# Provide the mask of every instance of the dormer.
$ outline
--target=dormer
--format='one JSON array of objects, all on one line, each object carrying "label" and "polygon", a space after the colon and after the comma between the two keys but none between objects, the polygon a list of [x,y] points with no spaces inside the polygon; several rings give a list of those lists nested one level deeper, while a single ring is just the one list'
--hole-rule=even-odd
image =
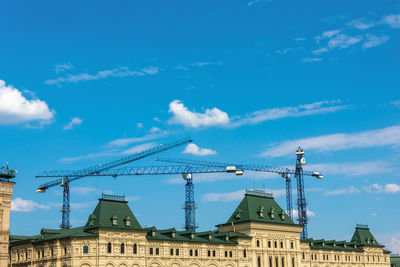
[{"label": "dormer", "polygon": [[112,227],[113,226],[117,226],[118,224],[118,217],[115,215],[114,214],[111,218]]},{"label": "dormer", "polygon": [[126,227],[130,227],[131,225],[131,223],[132,219],[128,216],[126,216],[124,220],[125,221],[125,225]]}]

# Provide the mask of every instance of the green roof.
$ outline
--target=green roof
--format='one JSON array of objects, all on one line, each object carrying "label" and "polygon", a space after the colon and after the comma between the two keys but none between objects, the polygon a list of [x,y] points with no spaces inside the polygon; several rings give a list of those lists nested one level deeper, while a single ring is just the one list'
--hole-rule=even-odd
[{"label": "green roof", "polygon": [[260,190],[246,190],[245,196],[241,202],[227,222],[226,224],[245,222],[256,222],[276,224],[280,224],[295,225],[294,223],[282,208],[278,204],[274,199],[272,195]]},{"label": "green roof", "polygon": [[356,224],[356,229],[351,240],[353,242],[357,244],[357,245],[368,246],[379,246],[384,247],[378,243],[370,231],[370,230],[367,225]]},{"label": "green roof", "polygon": [[186,231],[178,231],[174,228],[163,230],[159,230],[154,227],[144,228],[147,232],[147,240],[152,241],[161,241],[180,242],[203,243],[217,244],[234,245],[238,244],[236,240],[238,238],[252,239],[247,235],[241,233],[235,232],[228,232],[208,231],[204,232]]},{"label": "green roof", "polygon": [[390,260],[391,266],[396,267],[400,267],[400,255],[390,255]]},{"label": "green roof", "polygon": [[103,197],[99,199],[99,201],[94,211],[89,217],[84,229],[103,228],[109,228],[123,230],[143,230],[136,218],[127,204],[127,201],[120,198],[112,197],[103,194]]},{"label": "green roof", "polygon": [[10,245],[22,243],[36,243],[44,241],[54,240],[66,238],[86,238],[97,237],[98,234],[85,231],[84,227],[75,227],[77,228],[65,229],[42,229],[40,235],[30,236],[22,236],[10,235]]},{"label": "green roof", "polygon": [[326,240],[322,239],[316,240],[310,238],[308,239],[301,240],[301,242],[308,243],[310,247],[310,249],[315,250],[327,250],[344,251],[348,251],[361,252],[364,250],[360,248],[353,242],[340,241],[332,240]]}]

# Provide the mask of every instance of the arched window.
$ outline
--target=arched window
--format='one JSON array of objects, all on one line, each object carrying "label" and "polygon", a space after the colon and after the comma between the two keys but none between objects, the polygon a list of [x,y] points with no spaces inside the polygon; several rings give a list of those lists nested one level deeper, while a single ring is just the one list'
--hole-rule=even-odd
[{"label": "arched window", "polygon": [[84,254],[88,254],[88,250],[89,252],[88,247],[89,246],[83,246],[83,252]]},{"label": "arched window", "polygon": [[283,248],[283,242],[281,240],[280,245],[280,247]]},{"label": "arched window", "polygon": [[247,252],[245,248],[243,251],[243,257],[246,258],[247,256]]},{"label": "arched window", "polygon": [[294,243],[292,242],[291,242],[291,249],[295,248],[294,247]]},{"label": "arched window", "polygon": [[109,253],[109,255],[112,251],[112,244],[110,243],[108,243],[107,248],[107,253]]},{"label": "arched window", "polygon": [[268,247],[271,248],[271,241],[268,241]]},{"label": "arched window", "polygon": [[292,261],[292,267],[295,267],[295,258],[293,256]]},{"label": "arched window", "polygon": [[67,255],[67,247],[64,247],[64,255]]},{"label": "arched window", "polygon": [[269,257],[269,267],[272,267],[273,265],[272,261],[272,257]]},{"label": "arched window", "polygon": [[275,267],[279,267],[279,259],[277,256],[275,259]]},{"label": "arched window", "polygon": [[277,241],[274,242],[274,247],[277,248]]},{"label": "arched window", "polygon": [[281,262],[282,263],[281,266],[284,267],[285,267],[285,262],[284,257],[282,257]]},{"label": "arched window", "polygon": [[120,253],[123,254],[125,253],[125,245],[126,244],[122,243],[120,249]]},{"label": "arched window", "polygon": [[260,241],[258,239],[256,242],[256,246],[259,247],[260,247]]},{"label": "arched window", "polygon": [[137,244],[134,244],[133,247],[133,254],[137,254]]},{"label": "arched window", "polygon": [[257,260],[257,267],[261,267],[261,257],[258,257]]}]

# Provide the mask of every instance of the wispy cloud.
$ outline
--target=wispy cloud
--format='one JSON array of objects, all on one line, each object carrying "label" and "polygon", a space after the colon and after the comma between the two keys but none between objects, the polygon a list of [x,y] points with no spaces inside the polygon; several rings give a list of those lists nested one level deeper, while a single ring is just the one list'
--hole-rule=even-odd
[{"label": "wispy cloud", "polygon": [[34,200],[25,200],[21,198],[15,198],[11,203],[11,211],[18,212],[31,212],[39,209],[48,210],[50,209],[50,206],[46,205],[43,205],[33,201]]},{"label": "wispy cloud", "polygon": [[74,128],[76,126],[82,124],[83,120],[81,118],[77,117],[73,117],[68,124],[63,127],[64,130],[70,130]]},{"label": "wispy cloud", "polygon": [[[241,190],[237,191],[224,193],[209,193],[202,196],[202,201],[205,202],[228,202],[237,201],[243,199],[243,198],[245,194],[245,190]],[[265,191],[273,194],[274,197],[277,197],[284,196],[286,191],[283,189],[276,189],[278,190],[272,189],[266,189]]]},{"label": "wispy cloud", "polygon": [[186,154],[190,154],[200,156],[214,155],[218,153],[214,150],[206,148],[201,148],[196,145],[197,144],[191,143],[186,146],[184,151],[182,153]]},{"label": "wispy cloud", "polygon": [[322,58],[314,57],[310,58],[306,58],[302,59],[303,62],[308,63],[318,62],[323,60]]},{"label": "wispy cloud", "polygon": [[[242,179],[257,180],[280,179],[282,179],[281,176],[275,173],[255,172],[249,171],[245,171],[243,174],[238,176],[234,173],[217,173],[201,174],[197,174],[193,175],[193,178],[196,183],[201,183],[218,182],[225,181]],[[183,184],[186,182],[180,177],[176,176],[167,180],[171,184]]]},{"label": "wispy cloud", "polygon": [[332,113],[349,108],[349,105],[340,105],[340,100],[336,100],[332,101],[321,101],[292,107],[270,108],[262,110],[256,111],[247,115],[243,118],[237,119],[230,124],[231,127],[237,127],[249,124],[254,125],[262,122],[292,117],[300,117],[313,115],[320,114]]},{"label": "wispy cloud", "polygon": [[168,133],[167,131],[154,131],[147,134],[143,136],[139,137],[122,138],[113,140],[108,143],[107,147],[113,148],[111,147],[124,147],[129,145],[135,143],[145,142],[155,140],[165,136],[169,134]]},{"label": "wispy cloud", "polygon": [[400,185],[396,184],[389,184],[383,185],[376,183],[370,186],[366,187],[364,187],[365,190],[370,193],[381,193],[392,194],[399,193],[400,191]]},{"label": "wispy cloud", "polygon": [[380,36],[378,36],[371,34],[366,34],[366,40],[362,45],[363,49],[366,49],[378,46],[382,44],[388,40],[389,38],[389,37],[384,35]]},{"label": "wispy cloud", "polygon": [[70,63],[69,62],[67,63],[56,65],[55,66],[55,71],[57,74],[61,72],[65,72],[64,71],[72,69],[74,66]]},{"label": "wispy cloud", "polygon": [[[20,90],[17,89],[10,85],[6,85],[5,81],[0,80],[0,124],[16,124],[30,122],[37,122],[46,124],[51,123],[55,115],[55,111],[49,109],[48,104],[44,101],[40,100],[36,98],[31,99],[27,99]],[[29,92],[32,97],[35,93]]]},{"label": "wispy cloud", "polygon": [[131,70],[127,67],[114,68],[116,69],[98,71],[97,73],[93,74],[86,73],[82,73],[60,77],[54,79],[46,80],[45,83],[49,85],[67,83],[76,83],[84,81],[97,80],[106,78],[111,77],[118,77],[118,78],[135,76],[140,77],[148,75],[156,75],[159,71],[159,67],[147,67],[140,70],[135,71]]},{"label": "wispy cloud", "polygon": [[128,149],[121,150],[121,148],[107,149],[99,152],[76,156],[72,157],[68,157],[62,158],[59,160],[62,162],[75,162],[80,160],[84,160],[103,157],[112,156],[122,156],[132,154],[155,147],[157,144],[153,142],[149,143],[147,143],[134,146]]},{"label": "wispy cloud", "polygon": [[348,27],[357,29],[358,30],[366,30],[371,28],[375,26],[376,24],[377,23],[373,21],[369,21],[363,18],[359,19],[357,19],[353,20],[348,23],[347,22]]},{"label": "wispy cloud", "polygon": [[361,192],[361,190],[356,188],[353,186],[348,186],[350,187],[334,190],[328,191],[323,194],[329,196],[344,195],[355,194]]},{"label": "wispy cloud", "polygon": [[301,139],[289,140],[272,146],[261,154],[263,156],[274,157],[278,157],[292,154],[299,145],[308,150],[312,150],[318,152],[333,151],[337,151],[355,148],[366,148],[388,146],[398,146],[400,143],[400,125],[396,125],[390,127],[379,129],[347,134],[345,133],[338,133]]},{"label": "wispy cloud", "polygon": [[381,23],[385,24],[391,27],[392,28],[400,28],[400,14],[392,14],[390,15],[384,16],[381,21]]},{"label": "wispy cloud", "polygon": [[306,165],[305,170],[315,170],[319,171],[326,176],[335,175],[339,174],[340,175],[355,177],[353,176],[362,176],[389,173],[397,171],[397,169],[393,168],[389,162],[380,160],[376,161],[372,161],[349,163],[330,163],[312,164]]}]

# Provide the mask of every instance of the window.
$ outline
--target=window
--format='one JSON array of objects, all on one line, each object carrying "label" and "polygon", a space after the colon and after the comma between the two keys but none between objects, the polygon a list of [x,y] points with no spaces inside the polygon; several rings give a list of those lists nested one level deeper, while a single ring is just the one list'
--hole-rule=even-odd
[{"label": "window", "polygon": [[64,247],[64,255],[67,255],[67,247]]},{"label": "window", "polygon": [[247,256],[247,252],[245,248],[243,251],[243,257],[246,258]]},{"label": "window", "polygon": [[117,226],[118,220],[117,216],[115,215],[111,218],[112,224],[113,226]]},{"label": "window", "polygon": [[294,247],[294,243],[292,242],[291,242],[291,249],[295,248]]},{"label": "window", "polygon": [[280,245],[280,247],[283,248],[283,242],[281,240]]},{"label": "window", "polygon": [[211,251],[209,249],[207,253],[208,257],[212,256],[211,255]]},{"label": "window", "polygon": [[260,241],[258,239],[256,242],[256,246],[259,247],[260,247]]},{"label": "window", "polygon": [[37,254],[38,258],[40,258],[40,251],[38,251]]},{"label": "window", "polygon": [[112,244],[110,243],[108,243],[107,248],[107,253],[111,253],[112,251]]},{"label": "window", "polygon": [[272,257],[269,257],[269,267],[272,267],[273,263],[272,262]]},{"label": "window", "polygon": [[51,249],[51,257],[54,257],[54,249]]},{"label": "window", "polygon": [[159,248],[156,248],[156,255],[159,255]]},{"label": "window", "polygon": [[213,252],[213,257],[216,257],[216,253],[214,249]]},{"label": "window", "polygon": [[295,258],[293,256],[292,261],[292,267],[295,267]]},{"label": "window", "polygon": [[149,254],[152,255],[153,255],[153,248],[150,248],[149,250]]},{"label": "window", "polygon": [[284,267],[285,267],[285,262],[284,257],[282,257],[281,262],[281,266]]},{"label": "window", "polygon": [[42,250],[42,258],[44,258],[45,257],[44,250]]},{"label": "window", "polygon": [[174,251],[171,247],[170,251],[170,255],[173,256],[173,251]]},{"label": "window", "polygon": [[179,256],[179,249],[176,249],[175,254],[177,256]]},{"label": "window", "polygon": [[277,257],[275,257],[275,267],[279,267],[279,258]]},{"label": "window", "polygon": [[231,252],[230,250],[229,255],[232,259],[233,253],[232,255],[232,251]]},{"label": "window", "polygon": [[88,254],[88,246],[83,246],[83,252],[84,254]]},{"label": "window", "polygon": [[303,260],[305,260],[305,253],[303,251],[302,256]]},{"label": "window", "polygon": [[261,267],[261,257],[257,257],[257,266],[260,267]]},{"label": "window", "polygon": [[191,256],[193,256],[193,251],[194,250],[190,249],[189,254]]},{"label": "window", "polygon": [[228,255],[228,252],[226,250],[225,252],[225,257],[229,256]]},{"label": "window", "polygon": [[137,244],[134,244],[133,247],[133,254],[137,254]]},{"label": "window", "polygon": [[268,241],[268,247],[271,248],[271,241]]},{"label": "window", "polygon": [[120,249],[120,253],[123,254],[125,253],[125,245],[126,244],[122,243]]},{"label": "window", "polygon": [[195,250],[195,255],[197,258],[198,254],[198,250]]},{"label": "window", "polygon": [[274,247],[277,248],[277,241],[274,241]]}]

